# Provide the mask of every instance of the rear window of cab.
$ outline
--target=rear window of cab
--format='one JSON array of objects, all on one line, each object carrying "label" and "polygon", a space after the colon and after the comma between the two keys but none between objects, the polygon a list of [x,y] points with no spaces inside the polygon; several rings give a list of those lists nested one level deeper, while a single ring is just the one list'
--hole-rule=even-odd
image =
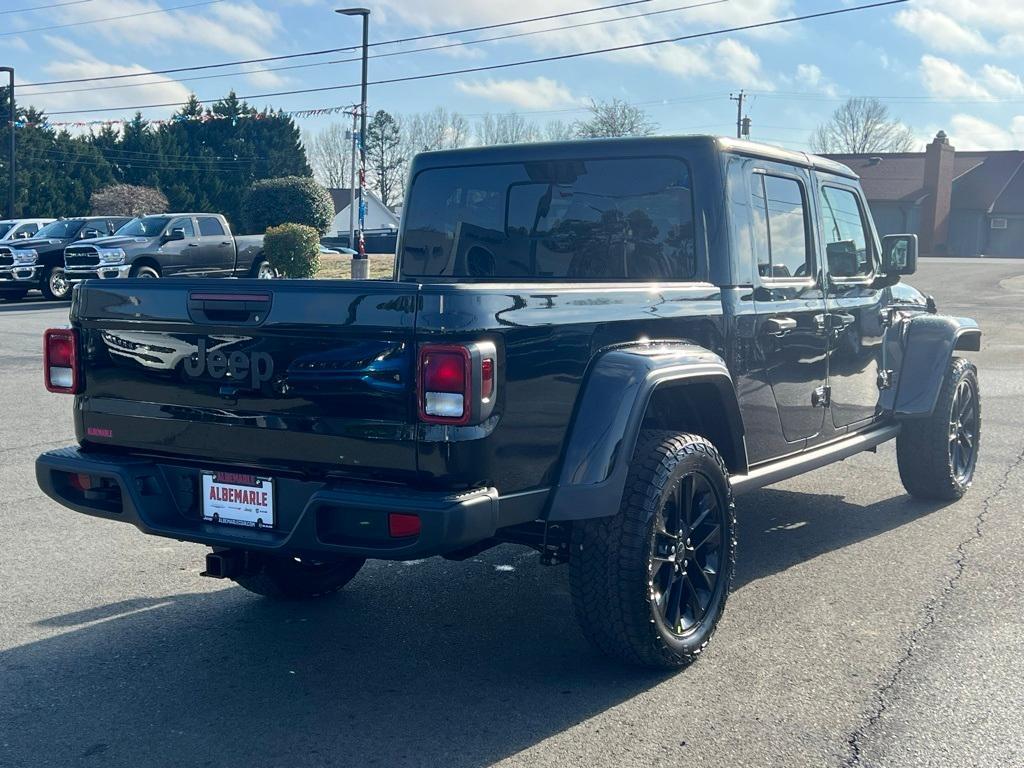
[{"label": "rear window of cab", "polygon": [[406,208],[402,252],[402,273],[407,276],[489,279],[684,281],[696,278],[693,198],[689,166],[681,158],[650,158],[561,160],[434,168],[419,172],[413,182]]}]

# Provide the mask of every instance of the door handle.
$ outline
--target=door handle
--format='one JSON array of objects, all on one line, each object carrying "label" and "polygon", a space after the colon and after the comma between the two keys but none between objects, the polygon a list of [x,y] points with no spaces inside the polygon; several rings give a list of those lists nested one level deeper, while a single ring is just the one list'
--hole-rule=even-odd
[{"label": "door handle", "polygon": [[762,328],[766,334],[776,336],[782,336],[796,329],[798,324],[795,318],[779,316],[767,318],[764,322]]},{"label": "door handle", "polygon": [[223,241],[219,244],[223,246],[227,246],[231,245],[231,241]]},{"label": "door handle", "polygon": [[198,247],[199,244],[197,243],[190,243],[189,242],[188,247],[193,248]]}]

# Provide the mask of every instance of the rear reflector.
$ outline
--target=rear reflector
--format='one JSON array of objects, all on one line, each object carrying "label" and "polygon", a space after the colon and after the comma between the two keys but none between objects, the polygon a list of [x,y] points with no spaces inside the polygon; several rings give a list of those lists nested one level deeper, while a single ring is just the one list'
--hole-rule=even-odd
[{"label": "rear reflector", "polygon": [[69,394],[77,394],[79,390],[77,334],[71,329],[48,329],[44,335],[44,382],[48,391]]},{"label": "rear reflector", "polygon": [[489,358],[481,360],[481,398],[488,401],[494,393],[494,360]]},{"label": "rear reflector", "polygon": [[421,528],[421,524],[419,516],[410,514],[394,513],[389,513],[388,518],[388,527],[390,536],[396,538],[401,538],[415,536],[419,535]]}]

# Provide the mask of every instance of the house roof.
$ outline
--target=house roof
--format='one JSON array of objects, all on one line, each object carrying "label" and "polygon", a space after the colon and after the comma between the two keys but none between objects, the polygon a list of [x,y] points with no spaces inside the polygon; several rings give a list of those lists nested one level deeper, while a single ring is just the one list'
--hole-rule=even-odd
[{"label": "house roof", "polygon": [[[954,161],[954,176],[951,205],[955,209],[964,209],[1024,213],[1024,175],[1021,171],[1024,160],[1024,150],[955,152]],[[896,202],[919,203],[930,194],[924,185],[925,153],[872,153],[868,154],[834,154],[827,157],[849,166],[859,175],[867,198],[873,202]]]},{"label": "house roof", "polygon": [[[350,188],[328,188],[334,204],[334,210],[335,216],[348,208],[352,202],[354,196],[358,196],[358,189],[354,190]],[[370,189],[364,187],[364,194],[368,200],[376,203],[382,213],[394,220],[394,225],[397,227],[399,219],[391,209],[387,208],[377,195]]]}]

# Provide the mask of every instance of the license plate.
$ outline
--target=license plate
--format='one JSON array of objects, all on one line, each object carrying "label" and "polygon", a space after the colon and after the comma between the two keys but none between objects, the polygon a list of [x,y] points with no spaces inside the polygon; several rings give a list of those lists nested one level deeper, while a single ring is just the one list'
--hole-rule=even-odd
[{"label": "license plate", "polygon": [[273,479],[232,472],[202,472],[203,520],[233,525],[261,528],[272,528],[275,524]]}]

